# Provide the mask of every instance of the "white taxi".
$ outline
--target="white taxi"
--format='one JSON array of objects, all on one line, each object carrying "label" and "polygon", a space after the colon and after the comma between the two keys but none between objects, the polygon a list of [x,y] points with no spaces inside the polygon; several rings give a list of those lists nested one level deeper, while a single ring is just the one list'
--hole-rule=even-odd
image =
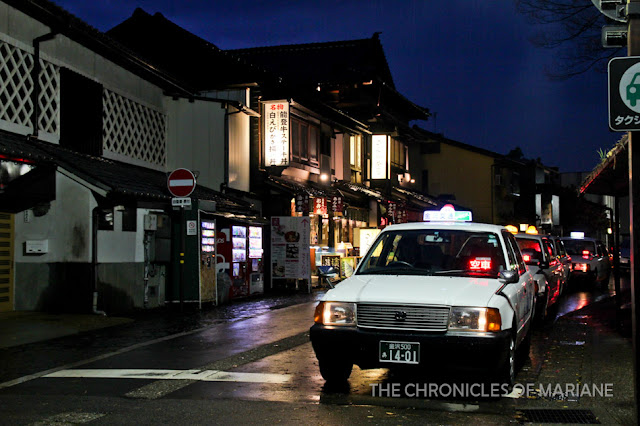
[{"label": "white taxi", "polygon": [[379,235],[352,275],[325,294],[315,310],[314,324],[310,330],[311,341],[318,360],[321,374],[326,381],[346,381],[350,375],[354,364],[364,369],[400,366],[436,370],[441,370],[447,366],[457,370],[471,370],[487,374],[492,381],[504,384],[514,384],[516,348],[528,351],[535,299],[534,279],[524,262],[515,237],[503,226],[457,221],[453,219],[471,217],[470,212],[457,212],[447,206],[442,210],[424,217],[441,220],[388,226]]}]

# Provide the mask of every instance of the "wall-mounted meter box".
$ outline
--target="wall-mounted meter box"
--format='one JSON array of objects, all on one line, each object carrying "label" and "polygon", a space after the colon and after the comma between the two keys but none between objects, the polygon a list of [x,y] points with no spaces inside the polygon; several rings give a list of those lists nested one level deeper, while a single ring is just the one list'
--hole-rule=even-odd
[{"label": "wall-mounted meter box", "polygon": [[27,240],[25,243],[25,254],[41,254],[48,253],[48,240]]},{"label": "wall-mounted meter box", "polygon": [[144,230],[147,231],[155,231],[157,230],[158,222],[158,216],[154,214],[148,214],[144,216]]}]

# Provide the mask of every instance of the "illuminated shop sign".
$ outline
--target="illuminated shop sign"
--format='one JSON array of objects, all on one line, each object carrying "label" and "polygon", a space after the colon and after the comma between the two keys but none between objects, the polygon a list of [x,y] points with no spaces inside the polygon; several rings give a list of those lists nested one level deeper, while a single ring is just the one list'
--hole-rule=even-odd
[{"label": "illuminated shop sign", "polygon": [[265,166],[287,166],[289,163],[289,144],[290,126],[289,103],[286,101],[266,101],[264,104],[264,130],[265,152]]},{"label": "illuminated shop sign", "polygon": [[371,179],[388,179],[388,167],[389,137],[386,135],[373,135],[372,139],[371,168]]},{"label": "illuminated shop sign", "polygon": [[430,210],[424,212],[424,221],[445,221],[464,222],[468,222],[472,221],[472,215],[471,211],[456,211],[452,205],[448,204],[443,206],[441,210]]}]

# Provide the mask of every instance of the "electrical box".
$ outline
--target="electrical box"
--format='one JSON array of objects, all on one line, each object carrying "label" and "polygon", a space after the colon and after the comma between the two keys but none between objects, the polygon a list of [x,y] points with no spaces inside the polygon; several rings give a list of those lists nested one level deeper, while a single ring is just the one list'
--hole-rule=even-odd
[{"label": "electrical box", "polygon": [[148,214],[144,216],[144,230],[147,231],[156,231],[158,226],[158,216],[154,214]]},{"label": "electrical box", "polygon": [[25,254],[41,254],[48,253],[48,240],[29,240],[25,242]]}]

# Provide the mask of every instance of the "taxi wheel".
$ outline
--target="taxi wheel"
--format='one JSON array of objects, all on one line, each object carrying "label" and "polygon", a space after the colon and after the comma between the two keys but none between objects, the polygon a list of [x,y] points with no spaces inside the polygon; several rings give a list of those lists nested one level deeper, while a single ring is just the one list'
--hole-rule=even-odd
[{"label": "taxi wheel", "polygon": [[512,334],[510,339],[508,343],[508,355],[503,364],[499,369],[498,374],[499,379],[501,384],[506,385],[511,389],[515,382],[516,354],[516,342],[515,335]]},{"label": "taxi wheel", "polygon": [[320,372],[325,381],[335,383],[345,382],[349,378],[354,364],[343,361],[327,360],[319,360],[319,366]]}]

